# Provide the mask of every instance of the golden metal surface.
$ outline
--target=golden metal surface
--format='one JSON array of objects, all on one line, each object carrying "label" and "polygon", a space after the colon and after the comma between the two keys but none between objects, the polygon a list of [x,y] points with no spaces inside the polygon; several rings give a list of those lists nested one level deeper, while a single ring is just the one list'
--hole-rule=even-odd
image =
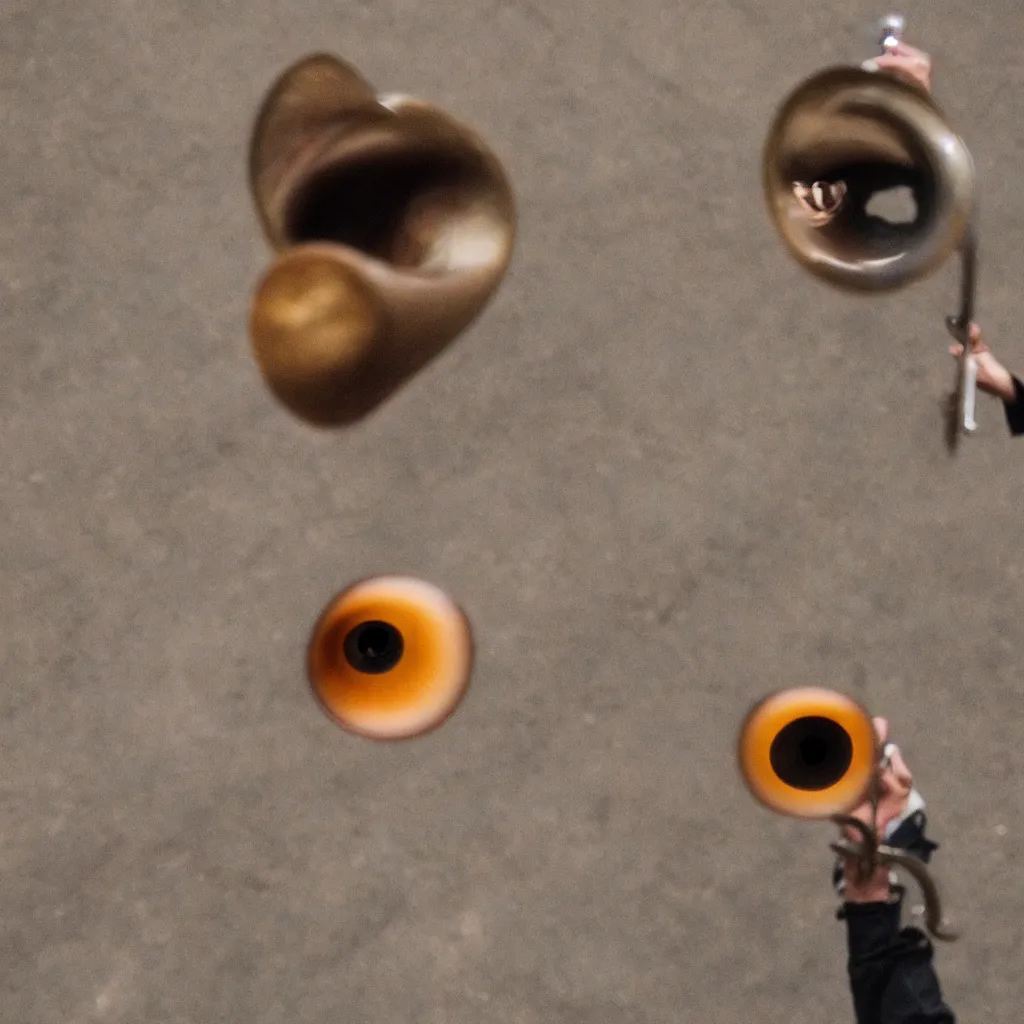
[{"label": "golden metal surface", "polygon": [[287,69],[271,87],[258,113],[250,145],[249,172],[251,193],[265,237],[278,257],[255,290],[249,330],[260,371],[274,395],[298,417],[318,426],[347,425],[367,415],[473,322],[499,287],[511,260],[516,230],[515,202],[511,184],[498,159],[476,133],[429,103],[403,96],[378,96],[356,70],[331,55],[313,54]]},{"label": "golden metal surface", "polygon": [[[763,155],[763,186],[770,219],[791,254],[808,271],[836,287],[863,292],[882,292],[900,288],[933,272],[962,242],[974,205],[975,169],[968,149],[924,90],[886,75],[842,67],[823,70],[802,82],[782,104],[768,132]],[[794,183],[845,179],[855,188],[861,169],[879,165],[916,171],[921,187],[914,192],[920,211],[916,222],[880,235],[864,230],[863,220],[849,208],[823,223],[806,214],[794,194]]]}]

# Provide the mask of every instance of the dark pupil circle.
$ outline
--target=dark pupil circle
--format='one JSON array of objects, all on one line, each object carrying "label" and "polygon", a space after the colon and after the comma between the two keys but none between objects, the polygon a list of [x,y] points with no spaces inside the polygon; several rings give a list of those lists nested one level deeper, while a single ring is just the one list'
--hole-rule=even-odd
[{"label": "dark pupil circle", "polygon": [[820,736],[807,736],[800,744],[800,756],[808,766],[817,766],[826,760],[828,748],[825,740]]},{"label": "dark pupil circle", "polygon": [[358,671],[370,674],[379,674],[389,671],[397,665],[403,655],[404,645],[401,633],[391,624],[379,621],[364,622],[351,630],[347,635],[344,642],[344,651],[346,659],[351,666]]},{"label": "dark pupil circle", "polygon": [[849,733],[833,720],[816,716],[809,716],[794,720],[781,729],[772,743],[770,751],[770,763],[777,776],[789,786],[806,791],[824,790],[838,783],[846,774],[852,764],[853,746]]}]

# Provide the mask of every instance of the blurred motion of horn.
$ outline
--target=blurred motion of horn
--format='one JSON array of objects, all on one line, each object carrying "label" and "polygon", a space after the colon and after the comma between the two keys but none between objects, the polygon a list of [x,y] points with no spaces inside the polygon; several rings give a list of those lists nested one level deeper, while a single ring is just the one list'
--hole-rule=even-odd
[{"label": "blurred motion of horn", "polygon": [[877,770],[880,754],[872,719],[858,703],[832,690],[811,687],[780,691],[762,700],[749,712],[741,729],[738,747],[740,774],[754,797],[774,812],[800,818],[825,818],[848,812],[866,799]]},{"label": "blurred motion of horn", "polygon": [[411,577],[387,576],[360,581],[340,593],[325,607],[311,634],[307,654],[307,671],[314,694],[324,710],[342,729],[375,740],[397,740],[419,736],[440,726],[454,712],[468,688],[473,660],[473,641],[468,619],[450,597],[433,585]]},{"label": "blurred motion of horn", "polygon": [[[857,292],[886,292],[901,288],[930,274],[962,245],[974,207],[975,171],[970,152],[930,96],[914,82],[854,67],[834,67],[818,72],[798,85],[782,103],[770,127],[763,154],[763,185],[770,218],[790,253],[807,271],[836,287]],[[912,220],[885,222],[865,209],[874,195],[900,187],[912,190],[915,208]],[[810,216],[794,187],[839,183],[843,191]],[[881,48],[886,52],[899,41],[905,24],[900,16],[891,16],[882,22]]]},{"label": "blurred motion of horn", "polygon": [[515,202],[511,183],[497,157],[476,133],[431,104],[403,95],[378,95],[356,70],[336,57],[313,53],[285,70],[266,93],[252,132],[249,159],[250,188],[261,226],[277,258],[256,288],[250,316],[251,339],[259,368],[272,393],[298,417],[317,427],[343,426],[363,418],[438,354],[479,315],[500,284],[511,260],[516,228]]}]

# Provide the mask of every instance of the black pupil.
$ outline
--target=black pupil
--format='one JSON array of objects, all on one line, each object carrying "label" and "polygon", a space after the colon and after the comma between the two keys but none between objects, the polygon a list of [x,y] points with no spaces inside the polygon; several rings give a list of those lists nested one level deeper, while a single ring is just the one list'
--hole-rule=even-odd
[{"label": "black pupil", "polygon": [[833,720],[815,716],[808,716],[793,721],[780,730],[773,742],[770,751],[770,762],[777,776],[788,785],[806,791],[824,790],[838,783],[849,770],[853,755],[853,745],[849,734]]},{"label": "black pupil", "polygon": [[344,640],[344,650],[346,659],[352,667],[358,671],[371,674],[383,673],[392,670],[401,658],[404,650],[402,634],[391,624],[379,621],[373,621],[360,624],[350,631]]},{"label": "black pupil", "polygon": [[800,744],[800,753],[801,757],[805,763],[812,766],[819,765],[825,760],[827,753],[827,745],[821,736],[807,736]]}]

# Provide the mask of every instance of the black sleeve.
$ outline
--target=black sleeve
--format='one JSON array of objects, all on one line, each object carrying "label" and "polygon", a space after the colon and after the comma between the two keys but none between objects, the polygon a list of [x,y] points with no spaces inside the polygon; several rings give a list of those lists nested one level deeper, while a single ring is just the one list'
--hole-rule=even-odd
[{"label": "black sleeve", "polygon": [[1016,437],[1024,434],[1024,386],[1018,378],[1013,377],[1015,395],[1012,401],[1004,403],[1007,423],[1011,434]]},{"label": "black sleeve", "polygon": [[929,938],[917,928],[900,928],[901,900],[890,902],[844,905],[843,914],[847,923],[849,956],[848,971],[857,1024],[956,1024],[956,1017],[943,1000],[938,979],[932,963],[934,951]]}]

